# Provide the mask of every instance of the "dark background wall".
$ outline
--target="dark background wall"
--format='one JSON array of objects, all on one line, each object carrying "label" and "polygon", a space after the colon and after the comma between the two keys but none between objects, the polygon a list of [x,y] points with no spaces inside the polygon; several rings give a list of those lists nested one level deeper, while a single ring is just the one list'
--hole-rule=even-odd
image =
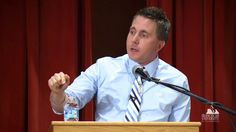
[{"label": "dark background wall", "polygon": [[93,61],[94,63],[98,57],[99,58],[105,56],[112,56],[114,57],[122,55],[126,53],[126,38],[132,21],[132,17],[137,10],[146,6],[146,0],[104,0],[100,1],[98,0],[94,0],[92,6],[92,20],[93,18],[92,25],[92,40]]}]

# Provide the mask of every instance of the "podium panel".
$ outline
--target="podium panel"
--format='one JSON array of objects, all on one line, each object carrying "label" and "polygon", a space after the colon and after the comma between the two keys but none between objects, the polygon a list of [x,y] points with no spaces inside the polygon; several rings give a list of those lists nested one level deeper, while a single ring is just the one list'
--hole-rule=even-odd
[{"label": "podium panel", "polygon": [[201,126],[201,122],[90,122],[84,121],[74,122],[54,121],[52,121],[51,124],[50,132],[199,132],[199,127]]}]

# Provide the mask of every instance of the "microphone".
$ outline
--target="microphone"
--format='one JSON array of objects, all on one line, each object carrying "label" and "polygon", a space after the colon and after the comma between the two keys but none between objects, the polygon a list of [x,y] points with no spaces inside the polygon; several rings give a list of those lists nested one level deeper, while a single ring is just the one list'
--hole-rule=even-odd
[{"label": "microphone", "polygon": [[132,68],[132,72],[134,75],[138,75],[142,78],[148,81],[151,81],[152,80],[150,76],[147,71],[144,71],[142,66],[137,65]]}]

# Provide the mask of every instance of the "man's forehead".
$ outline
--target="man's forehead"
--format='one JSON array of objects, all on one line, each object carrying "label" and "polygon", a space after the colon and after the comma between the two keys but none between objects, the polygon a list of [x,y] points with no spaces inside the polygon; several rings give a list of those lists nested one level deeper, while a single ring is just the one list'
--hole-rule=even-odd
[{"label": "man's forehead", "polygon": [[156,29],[156,24],[153,20],[140,16],[138,16],[134,18],[132,23],[130,27],[130,29],[134,29],[147,32],[155,31]]}]

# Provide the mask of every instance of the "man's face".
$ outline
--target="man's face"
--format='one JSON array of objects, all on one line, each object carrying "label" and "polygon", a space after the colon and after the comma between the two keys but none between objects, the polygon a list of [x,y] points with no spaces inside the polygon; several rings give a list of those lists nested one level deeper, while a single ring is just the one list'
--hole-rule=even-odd
[{"label": "man's face", "polygon": [[158,53],[165,43],[164,41],[160,41],[157,37],[156,32],[156,28],[157,26],[155,22],[149,19],[142,16],[136,16],[133,21],[128,34],[126,44],[127,52],[129,56],[129,58],[133,60],[142,65],[145,65],[149,63],[157,57]]}]

